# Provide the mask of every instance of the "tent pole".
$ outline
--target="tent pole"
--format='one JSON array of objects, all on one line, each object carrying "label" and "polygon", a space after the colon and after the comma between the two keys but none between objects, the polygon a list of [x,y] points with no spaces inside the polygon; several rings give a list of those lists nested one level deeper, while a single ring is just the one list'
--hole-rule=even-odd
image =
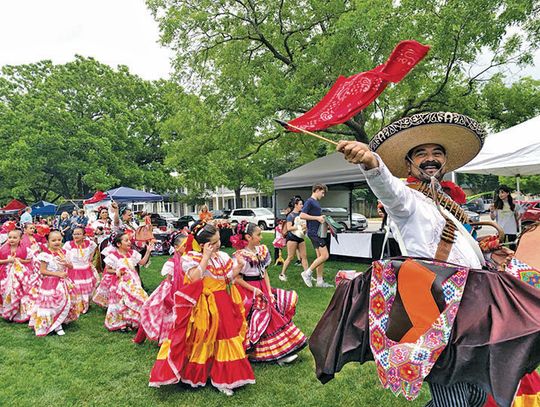
[{"label": "tent pole", "polygon": [[519,173],[516,177],[517,194],[520,196],[521,196],[520,187],[520,176]]}]

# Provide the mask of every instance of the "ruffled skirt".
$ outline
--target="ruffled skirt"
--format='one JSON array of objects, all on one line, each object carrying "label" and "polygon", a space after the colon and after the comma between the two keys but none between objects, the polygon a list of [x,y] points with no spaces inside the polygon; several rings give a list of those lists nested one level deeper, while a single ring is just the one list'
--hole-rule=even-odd
[{"label": "ruffled skirt", "polygon": [[186,383],[194,387],[205,386],[209,380],[218,389],[232,389],[255,382],[253,371],[244,350],[244,343],[247,326],[245,319],[242,297],[235,286],[231,286],[231,294],[228,293],[222,281],[206,277],[205,278],[182,288],[174,294],[174,311],[175,319],[167,340],[163,342],[151,372],[149,385],[153,387],[181,382]]},{"label": "ruffled skirt", "polygon": [[152,341],[156,341],[160,344],[169,337],[168,335],[173,323],[173,294],[172,283],[169,279],[165,279],[150,296],[141,309],[140,329],[143,329],[146,337]]},{"label": "ruffled skirt", "polygon": [[69,278],[62,278],[51,276],[42,276],[33,310],[30,317],[29,326],[33,328],[37,336],[45,336],[61,326],[77,319],[83,310],[84,306],[76,293],[74,285]]},{"label": "ruffled skirt", "polygon": [[83,313],[88,312],[89,304],[97,284],[99,277],[97,271],[93,265],[89,265],[87,268],[79,269],[67,269],[68,276],[74,284],[76,293],[84,305]]},{"label": "ruffled skirt", "polygon": [[142,287],[139,276],[133,270],[127,270],[119,277],[113,273],[105,273],[94,295],[93,300],[96,304],[107,309],[105,321],[105,327],[110,331],[125,329],[134,329],[138,328],[140,320],[140,311],[148,296]]},{"label": "ruffled skirt", "polygon": [[265,298],[252,298],[252,292],[241,287],[246,299],[245,305],[248,323],[247,339],[246,343],[248,356],[251,361],[258,362],[264,362],[275,361],[300,350],[306,345],[307,339],[300,329],[293,324],[292,319],[295,313],[298,297],[295,291],[286,291],[282,289],[272,288],[276,303],[271,303],[267,287],[264,280],[247,281],[247,283],[261,290]]},{"label": "ruffled skirt", "polygon": [[1,287],[2,303],[1,314],[4,319],[20,323],[28,322],[35,302],[37,298],[38,288],[40,281],[40,275],[34,272],[31,266],[27,266],[16,263],[6,267],[6,274],[4,279],[0,283]]}]

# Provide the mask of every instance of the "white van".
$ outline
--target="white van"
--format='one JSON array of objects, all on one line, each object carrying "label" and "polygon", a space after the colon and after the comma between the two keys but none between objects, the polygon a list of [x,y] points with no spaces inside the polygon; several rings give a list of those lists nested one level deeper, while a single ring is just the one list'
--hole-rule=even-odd
[{"label": "white van", "polygon": [[273,229],[275,224],[275,218],[273,213],[270,209],[266,208],[243,208],[239,209],[236,209],[231,212],[229,219],[230,223],[238,223],[245,220],[245,221],[257,224],[262,230]]}]

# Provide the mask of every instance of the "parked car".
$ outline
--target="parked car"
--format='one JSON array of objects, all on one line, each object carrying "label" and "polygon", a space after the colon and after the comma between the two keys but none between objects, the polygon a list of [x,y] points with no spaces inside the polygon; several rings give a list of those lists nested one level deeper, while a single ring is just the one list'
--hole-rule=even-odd
[{"label": "parked car", "polygon": [[182,229],[185,227],[191,228],[191,227],[195,222],[199,220],[198,214],[192,213],[193,214],[188,214],[180,217],[177,221],[173,223],[175,229]]},{"label": "parked car", "polygon": [[213,216],[213,219],[227,219],[229,218],[232,211],[233,210],[224,209],[226,210],[212,210],[211,212]]},{"label": "parked car", "polygon": [[364,215],[356,213],[352,213],[352,223],[350,222],[349,211],[345,208],[334,207],[330,208],[326,207],[322,209],[322,214],[330,216],[337,222],[341,224],[346,230],[352,230],[363,231],[368,227],[368,223],[367,219]]},{"label": "parked car", "polygon": [[167,228],[168,226],[168,221],[159,215],[160,214],[154,213],[149,214],[149,215],[151,219],[151,223],[154,227],[161,228]]},{"label": "parked car", "polygon": [[469,201],[463,205],[461,206],[465,209],[478,213],[484,213],[485,209],[484,200],[480,198],[476,198]]},{"label": "parked car", "polygon": [[234,209],[229,216],[231,223],[238,223],[244,220],[253,223],[257,224],[262,230],[273,229],[275,224],[275,218],[273,213],[270,209],[266,208],[243,208],[239,209]]},{"label": "parked car", "polygon": [[523,214],[521,218],[521,226],[527,226],[531,224],[536,222],[540,222],[540,200],[535,200],[533,201],[523,201],[519,203],[522,207]]},{"label": "parked car", "polygon": [[173,213],[169,212],[161,212],[163,213],[158,213],[161,218],[166,220],[168,228],[174,228],[174,223],[178,220],[178,216],[175,216]]}]

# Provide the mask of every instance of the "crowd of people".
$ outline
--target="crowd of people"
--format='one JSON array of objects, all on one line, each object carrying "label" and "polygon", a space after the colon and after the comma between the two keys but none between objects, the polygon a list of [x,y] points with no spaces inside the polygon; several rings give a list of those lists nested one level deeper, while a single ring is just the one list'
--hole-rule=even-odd
[{"label": "crowd of people", "polygon": [[[515,246],[508,248],[503,240],[490,237],[479,242],[471,235],[470,220],[459,204],[465,195],[457,185],[441,179],[445,171],[462,166],[482,145],[485,134],[470,117],[448,114],[419,115],[379,133],[369,146],[358,142],[339,142],[338,149],[347,161],[358,165],[381,204],[381,210],[405,257],[375,261],[367,272],[349,276],[339,283],[329,306],[308,342],[315,359],[317,377],[325,383],[349,361],[375,361],[382,386],[413,400],[426,380],[433,396],[428,406],[484,406],[485,402],[505,406],[532,389],[535,397],[540,393],[540,378],[534,371],[540,362],[538,343],[540,336],[540,271],[513,258]],[[106,310],[104,324],[109,331],[135,331],[134,343],[152,340],[160,345],[148,385],[156,387],[182,382],[196,388],[210,384],[229,397],[238,388],[255,382],[252,362],[274,362],[279,365],[293,362],[309,340],[293,321],[298,301],[297,292],[273,287],[267,271],[272,262],[269,248],[262,243],[262,229],[256,224],[240,221],[231,240],[235,253],[221,251],[220,234],[207,208],[202,209],[198,223],[170,235],[172,255],[162,266],[163,282],[150,294],[145,290],[138,269],[149,262],[154,243],[150,224],[136,222],[131,210],[112,201],[110,208],[98,207],[95,221],[89,222],[83,212],[62,215],[57,225],[34,224],[25,212],[18,223],[5,221],[0,232],[4,242],[0,248],[0,316],[9,321],[28,324],[37,336],[65,334],[64,326],[86,314],[92,302]],[[287,270],[296,256],[302,266],[301,278],[307,287],[333,287],[324,280],[324,265],[328,258],[327,227],[332,222],[323,215],[320,203],[329,189],[324,184],[315,184],[307,201],[295,195],[288,205],[286,220],[276,226],[275,257],[283,262],[278,280],[287,281]],[[514,245],[519,231],[519,215],[508,188],[501,185],[490,213],[507,235],[508,243]],[[317,254],[312,264],[307,261],[306,236]],[[423,126],[440,129],[425,136]],[[504,368],[510,358],[513,362],[511,372]],[[283,259],[280,252],[285,247],[288,255]],[[462,150],[469,142],[471,151]],[[397,177],[408,177],[405,184]]]},{"label": "crowd of people", "polygon": [[250,362],[275,362],[280,365],[293,362],[308,340],[292,321],[298,300],[297,293],[272,287],[266,270],[271,263],[270,251],[262,242],[262,231],[256,224],[243,222],[238,225],[232,240],[236,250],[232,257],[220,250],[221,245],[219,231],[207,214],[189,230],[175,231],[170,237],[172,256],[162,267],[163,282],[149,296],[139,276],[139,267],[148,264],[153,247],[152,234],[146,235],[134,220],[132,211],[113,202],[109,208],[98,207],[95,221],[91,222],[81,212],[72,220],[64,215],[58,223],[58,228],[32,223],[32,218],[21,218],[21,224],[11,221],[5,222],[0,233],[6,239],[0,250],[0,314],[6,320],[19,323],[27,323],[37,337],[52,334],[62,336],[66,325],[82,317],[93,303],[105,309],[104,327],[110,331],[136,331],[134,343],[141,343],[148,338],[162,346],[151,374],[150,385],[157,386],[179,382],[188,383],[194,387],[203,386],[209,381],[224,394],[231,395],[236,388],[256,381]]}]

